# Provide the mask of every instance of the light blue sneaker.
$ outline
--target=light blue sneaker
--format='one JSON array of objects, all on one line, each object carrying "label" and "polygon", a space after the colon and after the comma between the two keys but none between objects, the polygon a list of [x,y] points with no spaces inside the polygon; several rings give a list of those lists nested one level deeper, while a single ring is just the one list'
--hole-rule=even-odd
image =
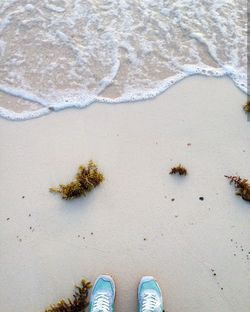
[{"label": "light blue sneaker", "polygon": [[114,311],[115,291],[115,284],[111,276],[107,275],[102,275],[97,278],[97,279],[94,284],[90,300],[89,312],[112,312]]},{"label": "light blue sneaker", "polygon": [[163,310],[163,303],[162,294],[159,286],[155,279],[151,276],[146,276],[141,279],[138,289],[138,312],[162,312]]}]

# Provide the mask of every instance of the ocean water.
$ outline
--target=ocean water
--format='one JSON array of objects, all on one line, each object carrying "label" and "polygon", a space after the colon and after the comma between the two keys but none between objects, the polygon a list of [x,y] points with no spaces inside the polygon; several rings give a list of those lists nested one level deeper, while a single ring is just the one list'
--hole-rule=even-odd
[{"label": "ocean water", "polygon": [[0,116],[11,119],[29,119],[50,113],[68,107],[83,107],[95,102],[106,102],[115,103],[140,100],[151,98],[164,91],[183,78],[196,74],[211,76],[229,76],[243,92],[247,92],[247,2],[242,0],[42,0],[1,0],[0,8]]}]

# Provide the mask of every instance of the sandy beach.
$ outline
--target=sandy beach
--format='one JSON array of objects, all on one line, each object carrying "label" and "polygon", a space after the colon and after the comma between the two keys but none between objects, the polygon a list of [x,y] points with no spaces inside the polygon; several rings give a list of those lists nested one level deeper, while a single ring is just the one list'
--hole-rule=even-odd
[{"label": "sandy beach", "polygon": [[[250,179],[250,124],[242,108],[246,100],[246,95],[234,86],[233,82],[225,78],[191,77],[180,82],[155,99],[143,102],[118,104],[94,104],[82,110],[69,109],[28,121],[16,122],[0,119],[1,150],[0,155],[0,173],[2,184],[0,191],[0,237],[0,262],[1,312],[43,312],[46,307],[62,298],[71,296],[74,285],[84,278],[93,282],[100,273],[111,273],[117,284],[116,312],[136,312],[136,288],[142,275],[152,275],[156,277],[163,291],[166,312],[227,312],[231,311],[246,312],[250,310],[250,204],[234,194],[234,188],[223,175],[238,175]],[[87,163],[92,158],[105,176],[105,182],[87,197],[65,202],[58,195],[49,193],[49,187],[68,182],[72,179],[79,165]],[[181,162],[187,169],[189,174],[185,178],[169,175],[170,168]]]}]

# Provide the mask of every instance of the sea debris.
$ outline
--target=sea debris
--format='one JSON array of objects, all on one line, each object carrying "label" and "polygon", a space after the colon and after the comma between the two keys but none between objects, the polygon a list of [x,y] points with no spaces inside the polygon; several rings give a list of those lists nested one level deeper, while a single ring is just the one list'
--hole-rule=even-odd
[{"label": "sea debris", "polygon": [[85,312],[89,304],[88,296],[89,294],[89,290],[92,286],[91,283],[85,280],[82,280],[80,286],[75,286],[75,291],[73,295],[73,300],[70,299],[64,300],[63,299],[57,303],[52,305],[47,309],[46,308],[45,312]]},{"label": "sea debris", "polygon": [[243,108],[245,111],[245,112],[249,113],[250,111],[250,100],[248,100],[246,104]]},{"label": "sea debris", "polygon": [[226,175],[224,176],[230,180],[230,183],[234,183],[234,185],[236,189],[236,195],[238,195],[242,197],[242,199],[247,200],[245,201],[250,201],[250,183],[247,179],[243,179],[238,176],[226,176]]},{"label": "sea debris", "polygon": [[70,200],[81,196],[85,196],[90,192],[104,180],[104,178],[103,174],[99,172],[96,164],[91,160],[89,162],[87,166],[80,166],[74,180],[68,184],[60,184],[59,187],[55,188],[48,189],[52,192],[60,193],[63,199]]},{"label": "sea debris", "polygon": [[172,168],[171,169],[171,170],[169,174],[177,174],[186,176],[187,174],[187,169],[183,166],[180,164]]}]

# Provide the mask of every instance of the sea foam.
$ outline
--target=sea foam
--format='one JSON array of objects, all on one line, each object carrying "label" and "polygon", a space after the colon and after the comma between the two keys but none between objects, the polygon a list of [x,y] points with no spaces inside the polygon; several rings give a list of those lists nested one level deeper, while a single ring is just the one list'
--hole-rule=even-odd
[{"label": "sea foam", "polygon": [[[20,99],[20,108],[16,111],[9,106],[0,108],[0,115],[13,120],[33,118],[68,107],[83,107],[95,102],[119,103],[120,102],[141,100],[154,97],[185,77],[197,74],[209,76],[229,76],[243,92],[247,92],[247,9],[245,0],[156,0],[84,0],[8,0],[0,2],[0,102],[4,104],[6,96]],[[22,100],[41,106],[35,109],[23,109]]]}]

